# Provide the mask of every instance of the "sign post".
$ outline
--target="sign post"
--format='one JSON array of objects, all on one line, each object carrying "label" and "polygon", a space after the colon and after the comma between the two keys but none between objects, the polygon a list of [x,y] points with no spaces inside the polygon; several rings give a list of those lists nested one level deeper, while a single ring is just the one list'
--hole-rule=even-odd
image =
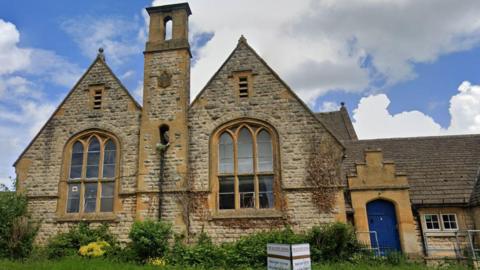
[{"label": "sign post", "polygon": [[267,244],[267,270],[311,270],[310,249],[309,244],[296,244],[292,245],[286,244]]}]

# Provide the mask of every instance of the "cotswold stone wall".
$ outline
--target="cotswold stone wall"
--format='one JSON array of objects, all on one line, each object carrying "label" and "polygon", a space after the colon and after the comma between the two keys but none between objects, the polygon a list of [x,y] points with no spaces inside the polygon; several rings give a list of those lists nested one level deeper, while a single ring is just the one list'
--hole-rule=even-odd
[{"label": "cotswold stone wall", "polygon": [[[137,157],[140,117],[140,109],[124,90],[108,69],[102,59],[98,58],[56,112],[52,118],[41,131],[33,142],[28,148],[16,165],[20,190],[26,193],[29,199],[29,211],[34,219],[41,222],[37,243],[44,243],[50,237],[60,231],[64,231],[76,221],[59,221],[58,205],[59,199],[59,184],[62,179],[63,162],[64,156],[64,147],[71,137],[83,131],[91,129],[103,130],[113,134],[117,137],[120,143],[120,168],[118,196],[119,211],[116,219],[111,222],[111,229],[122,240],[127,239],[128,232],[134,219],[136,178],[138,161]],[[103,94],[101,110],[92,110],[89,87],[95,84],[104,84],[105,88]]]},{"label": "cotswold stone wall", "polygon": [[[197,233],[204,230],[218,240],[232,240],[251,232],[283,227],[288,224],[298,231],[307,229],[315,225],[334,221],[336,213],[320,213],[312,201],[311,191],[306,184],[306,171],[312,144],[312,138],[324,138],[340,150],[340,145],[305,107],[252,50],[245,42],[240,41],[234,52],[193,103],[189,112],[190,144],[190,185],[194,192],[204,192],[194,203],[201,206],[201,210],[193,211],[190,218],[192,232]],[[218,216],[211,202],[217,199],[211,197],[210,150],[211,136],[215,129],[225,123],[240,118],[254,119],[266,122],[274,127],[279,137],[280,181],[282,194],[277,194],[276,200],[283,200],[285,206],[280,211],[281,216],[269,217],[259,214],[241,218],[226,218]],[[232,75],[244,71],[252,71],[252,89],[249,98],[238,98],[237,82]]]}]

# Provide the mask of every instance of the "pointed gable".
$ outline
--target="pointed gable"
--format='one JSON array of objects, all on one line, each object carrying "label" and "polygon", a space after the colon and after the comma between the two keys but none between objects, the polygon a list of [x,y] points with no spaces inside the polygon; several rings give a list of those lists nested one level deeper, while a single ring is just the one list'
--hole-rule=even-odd
[{"label": "pointed gable", "polygon": [[[247,42],[244,36],[241,36],[236,47],[217,71],[207,83],[194,100],[190,106],[194,109],[197,103],[201,103],[207,96],[218,95],[215,85],[224,82],[229,81],[229,79],[234,78],[236,73],[241,73],[246,72],[252,74],[253,94],[251,101],[256,102],[256,97],[279,99],[287,99],[291,102],[295,102],[303,109],[305,113],[309,115],[318,123],[342,146],[342,143],[335,133],[331,131],[329,127],[311,111],[308,107],[296,94],[263,59],[257,53]],[[225,93],[231,97],[230,102],[235,102],[238,98],[239,93],[234,91],[239,89],[234,81],[230,80],[229,85],[223,89],[231,92]],[[265,81],[259,82],[255,77],[264,75],[270,77]]]},{"label": "pointed gable", "polygon": [[91,100],[90,93],[87,93],[90,86],[94,85],[101,86],[105,86],[106,90],[104,95],[111,98],[110,104],[105,106],[107,106],[106,110],[119,104],[113,104],[120,100],[125,101],[126,106],[116,109],[125,109],[127,110],[141,112],[141,107],[119,80],[107,64],[102,54],[99,54],[86,71],[80,78],[39,131],[16,160],[13,166],[17,166],[17,164],[28,150],[35,142],[42,132],[57,118],[69,113],[69,109],[77,109],[80,107],[84,113],[90,112]]}]

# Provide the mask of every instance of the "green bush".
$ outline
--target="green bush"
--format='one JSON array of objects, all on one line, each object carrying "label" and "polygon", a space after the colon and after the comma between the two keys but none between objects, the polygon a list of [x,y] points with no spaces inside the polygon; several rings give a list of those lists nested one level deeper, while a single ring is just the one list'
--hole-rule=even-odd
[{"label": "green bush", "polygon": [[132,240],[131,247],[137,256],[139,260],[145,261],[150,258],[156,258],[165,256],[168,249],[168,242],[172,235],[171,225],[161,221],[157,221],[147,220],[145,221],[136,221],[133,225],[129,234],[129,238]]},{"label": "green bush", "polygon": [[35,237],[38,230],[38,226],[29,220],[27,214],[27,200],[25,196],[12,192],[0,192],[0,257],[6,257],[14,259],[25,258],[31,253]]},{"label": "green bush", "polygon": [[253,266],[257,267],[265,265],[267,261],[267,254],[266,249],[268,243],[287,244],[305,243],[305,236],[301,234],[296,234],[288,227],[282,230],[278,230],[267,232],[262,232],[243,237],[237,241],[231,244],[225,244],[227,263],[233,265]]},{"label": "green bush", "polygon": [[50,239],[47,245],[47,254],[50,259],[59,258],[66,256],[76,255],[80,247],[88,244],[92,242],[101,241],[105,241],[112,247],[117,245],[117,241],[115,237],[110,233],[106,224],[104,224],[96,228],[92,228],[86,223],[81,222],[76,226],[71,228],[68,232],[64,233],[60,233]]},{"label": "green bush", "polygon": [[326,225],[312,228],[307,237],[307,241],[310,243],[311,249],[311,256],[313,261],[335,261],[346,260],[348,259],[361,250],[361,246],[356,239],[354,228],[352,226],[342,223],[334,223]]},{"label": "green bush", "polygon": [[170,264],[184,266],[184,267],[191,266],[196,267],[200,266],[208,269],[218,267],[225,266],[225,253],[223,248],[214,244],[213,243],[208,235],[204,233],[200,233],[195,244],[191,245],[186,245],[184,242],[184,235],[175,235],[174,243],[167,257],[167,262]]}]

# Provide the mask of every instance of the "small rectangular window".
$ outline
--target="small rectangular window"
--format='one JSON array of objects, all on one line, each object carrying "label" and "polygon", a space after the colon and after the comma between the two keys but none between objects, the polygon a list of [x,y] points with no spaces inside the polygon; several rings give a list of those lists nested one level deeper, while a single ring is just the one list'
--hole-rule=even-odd
[{"label": "small rectangular window", "polygon": [[248,77],[239,77],[239,95],[241,98],[244,97],[248,97],[249,93],[249,90]]},{"label": "small rectangular window", "polygon": [[274,206],[273,185],[273,179],[274,179],[273,175],[264,175],[258,177],[259,181],[259,194],[260,208],[273,208]]},{"label": "small rectangular window", "polygon": [[68,186],[68,190],[67,209],[67,213],[77,213],[79,212],[80,200],[80,184],[69,184]]},{"label": "small rectangular window", "polygon": [[254,208],[255,206],[255,194],[254,181],[254,177],[252,176],[241,176],[238,178],[239,182],[239,188],[240,204],[240,208]]},{"label": "small rectangular window", "polygon": [[440,230],[440,226],[439,219],[438,215],[434,214],[425,214],[424,216],[426,228],[428,230]]},{"label": "small rectangular window", "polygon": [[446,230],[457,230],[458,228],[457,224],[456,215],[454,214],[441,214],[442,218],[443,228]]},{"label": "small rectangular window", "polygon": [[108,182],[102,183],[101,200],[100,212],[113,212],[113,208],[114,190],[114,182]]},{"label": "small rectangular window", "polygon": [[84,212],[88,213],[89,212],[95,212],[96,210],[97,192],[97,188],[98,184],[95,182],[96,183],[91,183],[85,184],[85,195],[84,202],[85,200],[84,207]]},{"label": "small rectangular window", "polygon": [[220,177],[219,180],[220,187],[219,190],[219,209],[235,209],[235,200],[234,181],[234,177],[228,176],[230,177]]}]

